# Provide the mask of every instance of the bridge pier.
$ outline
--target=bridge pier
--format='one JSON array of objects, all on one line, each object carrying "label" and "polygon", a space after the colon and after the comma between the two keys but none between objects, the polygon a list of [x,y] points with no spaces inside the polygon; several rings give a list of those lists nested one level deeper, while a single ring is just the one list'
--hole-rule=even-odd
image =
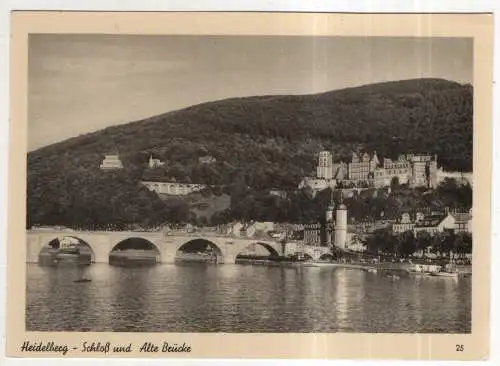
[{"label": "bridge pier", "polygon": [[224,255],[220,257],[218,257],[218,264],[235,264],[236,262],[236,256],[234,255]]},{"label": "bridge pier", "polygon": [[176,252],[177,251],[172,251],[168,246],[168,245],[163,244],[160,253],[160,259],[161,263],[164,263],[171,264],[175,262]]},{"label": "bridge pier", "polygon": [[115,243],[113,242],[111,236],[100,235],[93,238],[92,247],[94,254],[93,262],[98,263],[109,263],[109,255]]}]

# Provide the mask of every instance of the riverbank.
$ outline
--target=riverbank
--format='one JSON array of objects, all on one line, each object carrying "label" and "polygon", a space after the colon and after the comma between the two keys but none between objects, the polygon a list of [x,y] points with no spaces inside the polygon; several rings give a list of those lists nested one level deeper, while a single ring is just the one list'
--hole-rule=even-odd
[{"label": "riverbank", "polygon": [[[367,271],[378,271],[392,273],[408,273],[413,269],[414,265],[409,263],[394,263],[390,262],[384,263],[366,263],[358,262],[350,263],[318,261],[275,261],[267,259],[237,259],[236,264],[258,265],[271,266],[305,267],[330,268],[334,268],[357,269]],[[472,265],[462,265],[457,267],[459,274],[466,275],[472,274]]]}]

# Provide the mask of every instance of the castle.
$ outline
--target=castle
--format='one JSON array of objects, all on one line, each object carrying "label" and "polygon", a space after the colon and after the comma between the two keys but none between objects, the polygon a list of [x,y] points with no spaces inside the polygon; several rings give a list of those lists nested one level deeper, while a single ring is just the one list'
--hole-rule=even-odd
[{"label": "castle", "polygon": [[381,163],[375,151],[372,155],[366,152],[359,154],[353,151],[351,161],[347,163],[342,161],[335,163],[331,151],[321,151],[319,157],[316,172],[316,177],[306,177],[299,183],[299,188],[308,187],[317,192],[327,188],[334,188],[341,183],[344,188],[366,188],[370,187],[379,188],[389,186],[397,179],[398,184],[406,184],[411,187],[422,187],[435,188],[439,183],[437,163],[437,155],[421,154],[401,154],[396,161],[385,157]]}]

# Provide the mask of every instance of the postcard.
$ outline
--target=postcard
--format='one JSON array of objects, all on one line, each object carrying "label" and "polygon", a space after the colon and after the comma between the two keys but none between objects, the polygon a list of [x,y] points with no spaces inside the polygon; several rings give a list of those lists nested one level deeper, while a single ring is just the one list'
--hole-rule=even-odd
[{"label": "postcard", "polygon": [[7,357],[230,358],[477,360],[489,358],[489,330],[493,17],[489,14],[338,14],[328,13],[12,12],[11,97],[7,279]]}]

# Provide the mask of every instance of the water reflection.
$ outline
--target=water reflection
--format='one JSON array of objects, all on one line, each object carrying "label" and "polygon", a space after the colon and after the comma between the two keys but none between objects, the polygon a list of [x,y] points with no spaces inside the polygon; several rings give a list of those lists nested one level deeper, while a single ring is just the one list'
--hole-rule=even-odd
[{"label": "water reflection", "polygon": [[[130,328],[138,330],[147,322],[147,313],[155,295],[152,287],[155,283],[154,274],[151,267],[132,267],[125,271],[119,271],[120,278],[112,288],[113,290],[111,295],[113,300],[109,305],[111,317],[110,322],[111,329],[114,331],[126,331]],[[130,286],[131,283],[136,283],[141,286]]]},{"label": "water reflection", "polygon": [[411,332],[470,332],[471,278],[402,277],[396,280],[377,274],[354,270],[300,267],[294,268],[239,265],[186,264],[128,268],[97,264],[88,267],[85,276],[92,278],[92,282],[79,284],[73,282],[77,275],[72,268],[41,267],[31,264],[27,266],[27,291],[26,328],[33,331],[98,331],[187,332]]},{"label": "water reflection", "polygon": [[340,332],[341,331],[348,327],[348,322],[347,324],[348,316],[348,310],[349,302],[347,290],[347,284],[346,269],[340,269],[335,271],[336,283],[335,281],[336,288],[335,301],[337,306],[335,311],[337,323]]}]

